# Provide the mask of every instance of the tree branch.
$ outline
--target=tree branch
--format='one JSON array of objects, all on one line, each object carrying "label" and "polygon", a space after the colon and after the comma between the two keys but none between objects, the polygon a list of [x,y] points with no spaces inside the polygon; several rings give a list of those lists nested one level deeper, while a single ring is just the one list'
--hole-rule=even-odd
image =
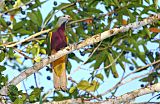
[{"label": "tree branch", "polygon": [[135,90],[131,92],[125,94],[121,96],[113,98],[114,99],[109,99],[105,101],[102,103],[100,104],[119,104],[123,102],[126,103],[124,102],[128,102],[136,98],[137,97],[151,93],[155,92],[159,92],[160,90],[160,83],[155,84],[150,86],[149,84],[149,86],[145,88],[141,88],[137,90]]},{"label": "tree branch", "polygon": [[[36,72],[47,65],[59,58],[70,53],[75,50],[77,50],[81,48],[89,45],[94,44],[103,40],[110,37],[115,35],[121,32],[125,32],[130,30],[131,29],[135,29],[144,26],[148,24],[152,24],[154,22],[158,20],[160,20],[160,13],[157,14],[152,16],[151,16],[148,18],[146,18],[142,21],[132,23],[125,26],[123,26],[119,28],[114,28],[110,30],[106,31],[102,33],[97,34],[77,44],[73,44],[59,51],[53,55],[49,56],[48,58],[44,58],[41,62],[35,63],[34,66],[31,67],[26,70],[10,81],[7,86],[6,86],[1,89],[0,92],[1,95],[7,95],[7,87],[9,85],[16,85],[29,76],[35,72]],[[8,47],[12,47],[25,41],[29,38],[30,39],[40,34],[45,33],[50,31],[52,29],[48,29],[35,34],[25,39],[14,44],[8,46]]]},{"label": "tree branch", "polygon": [[[81,103],[86,104],[119,104],[129,102],[137,97],[141,97],[140,96],[155,92],[159,92],[160,90],[160,83],[158,83],[150,86],[145,87],[147,88],[141,88],[137,90],[132,91],[128,93],[121,95],[123,96],[114,97],[116,98],[111,98],[102,102],[95,102],[83,101],[83,100],[79,98],[80,99],[72,99],[61,101],[44,102],[42,103],[44,104],[72,104],[70,103],[83,104]],[[40,104],[38,103],[33,103],[36,104]]]},{"label": "tree branch", "polygon": [[[148,72],[147,73],[137,76],[131,78],[126,81],[124,81],[127,77],[133,74],[138,70],[141,69],[141,70],[146,68],[147,67],[151,66],[152,65],[160,63],[160,60],[157,60],[157,61],[147,65],[143,67],[139,68],[135,71],[128,74],[124,77],[122,78],[124,79],[122,79],[114,86],[110,89],[109,89],[103,93],[99,95],[103,96],[107,94],[113,90],[121,86],[134,80],[148,75],[152,73],[154,71]],[[155,70],[156,70],[156,69],[155,68]]]}]

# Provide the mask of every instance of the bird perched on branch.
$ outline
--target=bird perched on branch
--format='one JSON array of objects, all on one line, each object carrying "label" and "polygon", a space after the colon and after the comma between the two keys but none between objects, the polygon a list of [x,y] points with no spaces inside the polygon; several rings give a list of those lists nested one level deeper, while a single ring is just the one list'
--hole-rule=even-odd
[{"label": "bird perched on branch", "polygon": [[[48,49],[50,50],[49,54],[54,54],[58,51],[62,49],[67,46],[68,41],[66,36],[65,31],[66,23],[72,18],[68,15],[64,15],[64,16],[59,17],[58,21],[53,32],[49,32],[48,37]],[[51,66],[53,74],[54,82],[53,80],[54,84],[54,88],[57,90],[63,90],[63,91],[67,90],[67,82],[66,69],[67,55],[65,55],[51,63]]]}]

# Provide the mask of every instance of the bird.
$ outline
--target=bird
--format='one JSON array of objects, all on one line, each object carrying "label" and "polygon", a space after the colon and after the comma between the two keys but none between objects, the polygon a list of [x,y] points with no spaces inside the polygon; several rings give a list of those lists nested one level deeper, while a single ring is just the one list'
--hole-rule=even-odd
[{"label": "bird", "polygon": [[[49,54],[52,55],[56,53],[58,51],[62,49],[67,46],[68,42],[68,39],[65,33],[66,25],[71,19],[72,18],[68,15],[66,15],[59,17],[59,18],[55,26],[54,31],[49,32],[48,37],[47,35],[48,39],[48,49],[50,50]],[[66,55],[56,60],[51,63],[51,67],[53,75],[53,82],[55,90],[59,90],[66,91],[67,89],[67,82],[66,67],[67,59],[67,55]]]}]

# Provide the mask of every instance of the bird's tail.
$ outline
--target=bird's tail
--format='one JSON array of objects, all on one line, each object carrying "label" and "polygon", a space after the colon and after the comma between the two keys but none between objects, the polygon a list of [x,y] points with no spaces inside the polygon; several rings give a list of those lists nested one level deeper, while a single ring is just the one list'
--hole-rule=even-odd
[{"label": "bird's tail", "polygon": [[66,68],[66,58],[68,57],[64,56],[60,58],[51,63],[52,65],[52,69],[54,81],[53,80],[55,90],[61,90],[66,91],[67,89],[67,83]]}]

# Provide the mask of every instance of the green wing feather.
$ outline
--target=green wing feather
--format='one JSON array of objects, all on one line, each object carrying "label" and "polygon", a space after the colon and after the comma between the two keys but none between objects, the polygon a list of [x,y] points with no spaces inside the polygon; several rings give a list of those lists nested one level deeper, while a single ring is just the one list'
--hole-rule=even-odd
[{"label": "green wing feather", "polygon": [[50,55],[51,55],[51,42],[52,32],[49,32],[46,38],[47,48],[47,54]]}]

